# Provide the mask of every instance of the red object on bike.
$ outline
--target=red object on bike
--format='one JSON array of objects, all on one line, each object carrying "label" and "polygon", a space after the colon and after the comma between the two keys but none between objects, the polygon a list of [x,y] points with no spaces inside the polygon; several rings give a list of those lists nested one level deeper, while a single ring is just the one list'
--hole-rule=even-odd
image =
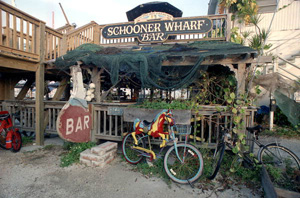
[{"label": "red object on bike", "polygon": [[13,131],[11,130],[9,131],[8,132],[6,138],[6,148],[8,149],[12,148],[12,139]]},{"label": "red object on bike", "polygon": [[18,152],[21,148],[22,144],[22,138],[20,133],[17,128],[14,128],[13,125],[11,118],[11,117],[8,111],[0,111],[0,136],[1,134],[2,138],[5,138],[5,142],[0,142],[0,146],[5,148],[6,149],[10,149],[14,152]]}]

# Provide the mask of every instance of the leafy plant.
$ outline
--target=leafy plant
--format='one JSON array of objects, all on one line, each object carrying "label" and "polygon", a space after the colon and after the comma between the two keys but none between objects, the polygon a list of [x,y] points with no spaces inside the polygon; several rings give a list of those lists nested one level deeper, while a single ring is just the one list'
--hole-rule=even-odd
[{"label": "leafy plant", "polygon": [[22,144],[25,145],[32,143],[33,143],[33,137],[27,136],[23,136],[22,139]]},{"label": "leafy plant", "polygon": [[68,144],[64,145],[64,149],[66,149],[68,150],[67,154],[62,156],[60,166],[62,167],[66,167],[71,165],[74,163],[80,162],[79,161],[80,153],[87,149],[89,149],[96,145],[96,143],[92,142],[89,142],[85,143],[66,143]]}]

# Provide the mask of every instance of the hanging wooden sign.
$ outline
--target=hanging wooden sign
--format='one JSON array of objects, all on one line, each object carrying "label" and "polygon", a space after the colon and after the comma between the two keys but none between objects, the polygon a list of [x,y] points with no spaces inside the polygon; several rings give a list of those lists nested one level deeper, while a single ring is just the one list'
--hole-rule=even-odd
[{"label": "hanging wooden sign", "polygon": [[91,134],[92,120],[85,97],[86,94],[83,86],[82,75],[80,66],[73,66],[70,67],[73,80],[73,92],[68,102],[64,105],[62,109],[59,113],[56,124],[57,129],[58,133],[61,138],[71,142],[86,142],[90,141]]},{"label": "hanging wooden sign", "polygon": [[208,18],[200,17],[202,18],[181,18],[170,20],[161,20],[135,23],[133,22],[113,25],[105,26],[102,31],[103,38],[110,39],[123,38],[136,37],[142,43],[146,43],[163,42],[168,39],[169,35],[188,34],[196,34],[205,33],[210,31],[212,27],[212,21]]}]

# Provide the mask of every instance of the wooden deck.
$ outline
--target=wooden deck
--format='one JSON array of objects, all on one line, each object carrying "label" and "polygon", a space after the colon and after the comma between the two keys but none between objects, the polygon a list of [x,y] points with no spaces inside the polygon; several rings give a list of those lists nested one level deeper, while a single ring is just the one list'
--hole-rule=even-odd
[{"label": "wooden deck", "polygon": [[[63,102],[56,102],[66,86],[66,82],[62,83],[55,96],[51,101],[44,102],[44,90],[45,76],[52,73],[45,67],[45,62],[54,60],[81,45],[87,43],[91,43],[106,46],[127,46],[138,45],[138,41],[134,38],[116,39],[105,39],[102,35],[102,30],[105,25],[100,25],[93,21],[83,26],[76,29],[70,25],[55,29],[50,28],[42,21],[0,0],[0,72],[2,76],[0,79],[0,100],[4,101],[0,108],[7,109],[12,113],[16,112],[16,108],[21,108],[21,117],[22,122],[17,123],[19,128],[23,130],[36,131],[36,140],[37,144],[43,144],[43,132],[46,126],[46,132],[51,133],[56,133],[55,123],[57,114],[63,106]],[[125,124],[120,116],[107,115],[107,106],[98,104],[93,104],[94,128],[93,133],[95,138],[121,140],[123,129]],[[184,43],[202,40],[214,40],[229,41],[230,25],[227,15],[206,16],[212,20],[213,27],[210,31],[204,34],[191,34],[179,35],[170,40],[165,43]],[[238,81],[242,83],[246,65],[253,63],[253,57],[247,57],[237,63],[237,60],[229,57],[221,61],[205,60],[202,64],[224,64],[228,65],[236,72]],[[194,130],[200,130],[201,138],[205,137],[205,141],[211,144],[212,126],[211,124],[206,125],[200,121],[201,129],[194,126]],[[36,101],[22,101],[27,91],[35,81],[36,91]],[[27,83],[17,97],[14,96],[14,88],[16,84],[20,79],[27,79]],[[192,65],[194,60],[187,59],[177,62],[166,60],[163,64],[164,66],[173,65]],[[252,111],[247,115],[251,117],[247,122],[250,126],[253,122],[253,113]],[[208,120],[212,119],[211,112],[215,110],[208,110],[205,114]],[[232,63],[239,64],[238,69]],[[208,136],[204,136],[207,132]]]}]

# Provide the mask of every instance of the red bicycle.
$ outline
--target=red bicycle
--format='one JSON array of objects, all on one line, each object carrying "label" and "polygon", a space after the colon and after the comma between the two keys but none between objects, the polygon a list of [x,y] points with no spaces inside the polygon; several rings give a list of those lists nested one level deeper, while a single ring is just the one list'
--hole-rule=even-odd
[{"label": "red bicycle", "polygon": [[8,150],[9,149],[13,152],[17,152],[21,149],[22,143],[22,138],[18,128],[14,128],[12,122],[11,117],[8,111],[0,111],[0,147],[1,147]]}]

